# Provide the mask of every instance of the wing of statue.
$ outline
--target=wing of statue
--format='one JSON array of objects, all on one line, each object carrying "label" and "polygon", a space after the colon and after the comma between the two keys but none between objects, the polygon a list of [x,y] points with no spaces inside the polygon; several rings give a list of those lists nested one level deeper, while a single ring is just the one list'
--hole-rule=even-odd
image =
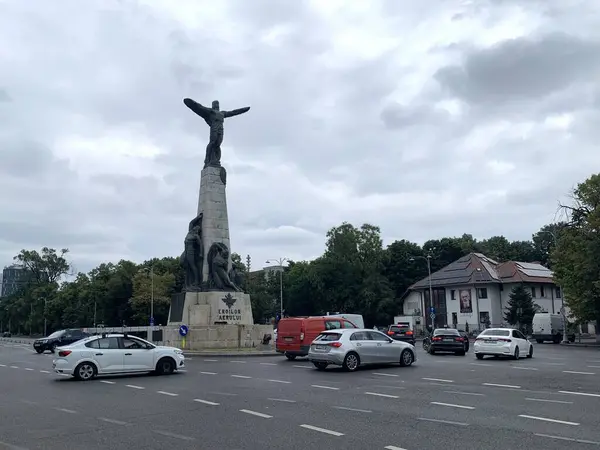
[{"label": "wing of statue", "polygon": [[189,224],[189,231],[191,231],[193,227],[197,225],[202,219],[203,217],[203,213],[200,213],[198,216],[193,219],[192,220]]},{"label": "wing of statue", "polygon": [[234,116],[242,114],[247,112],[248,110],[249,112],[250,107],[243,107],[245,108],[241,108],[230,111],[223,111],[223,114],[225,118]]},{"label": "wing of statue", "polygon": [[206,123],[210,126],[211,125],[210,120],[210,115],[211,109],[204,106],[193,100],[189,98],[185,98],[183,101],[185,105],[195,113],[204,119]]}]

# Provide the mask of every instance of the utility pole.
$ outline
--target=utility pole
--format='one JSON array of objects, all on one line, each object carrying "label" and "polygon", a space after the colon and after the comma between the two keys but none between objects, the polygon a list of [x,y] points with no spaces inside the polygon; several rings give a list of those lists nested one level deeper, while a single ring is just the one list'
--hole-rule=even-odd
[{"label": "utility pole", "polygon": [[47,298],[44,298],[44,336],[47,336]]},{"label": "utility pole", "polygon": [[280,267],[280,318],[283,318],[283,310],[284,312],[283,305],[283,264],[287,261],[289,261],[289,259],[284,257],[282,257],[278,259],[271,259],[266,261],[267,264],[270,264],[274,262],[277,262]]},{"label": "utility pole", "polygon": [[[414,262],[417,258],[424,259],[427,264],[428,274],[430,307],[434,307],[433,304],[433,294],[431,274],[431,257],[432,259],[431,253],[428,253],[426,257],[422,256],[411,257],[408,261]],[[424,325],[427,326],[427,318],[426,303],[423,299],[422,312],[424,321]],[[432,319],[432,330],[434,327],[434,319]]]}]

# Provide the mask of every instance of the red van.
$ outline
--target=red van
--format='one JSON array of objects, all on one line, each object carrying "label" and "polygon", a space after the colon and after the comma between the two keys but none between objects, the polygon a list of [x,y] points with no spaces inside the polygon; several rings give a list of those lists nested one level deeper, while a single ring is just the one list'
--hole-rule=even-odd
[{"label": "red van", "polygon": [[298,356],[302,357],[308,355],[309,347],[312,342],[322,331],[335,329],[348,328],[357,328],[353,323],[341,317],[324,316],[322,317],[298,317],[284,318],[279,321],[277,329],[276,351],[280,353],[284,353],[289,360],[293,360]]}]

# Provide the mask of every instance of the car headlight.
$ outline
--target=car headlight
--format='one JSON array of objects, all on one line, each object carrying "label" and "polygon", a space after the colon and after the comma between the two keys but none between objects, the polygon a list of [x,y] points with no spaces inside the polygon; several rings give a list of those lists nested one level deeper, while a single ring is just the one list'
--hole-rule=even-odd
[{"label": "car headlight", "polygon": [[178,349],[176,349],[175,351],[174,349],[175,354],[179,355],[183,355],[183,351]]}]

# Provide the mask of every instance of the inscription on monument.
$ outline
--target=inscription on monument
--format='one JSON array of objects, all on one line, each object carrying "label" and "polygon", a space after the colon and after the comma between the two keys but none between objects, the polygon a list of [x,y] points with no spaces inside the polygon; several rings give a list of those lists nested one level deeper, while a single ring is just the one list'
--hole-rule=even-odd
[{"label": "inscription on monument", "polygon": [[221,322],[222,321],[238,321],[242,320],[242,316],[241,311],[240,309],[219,309],[218,312],[218,316],[217,320]]}]

